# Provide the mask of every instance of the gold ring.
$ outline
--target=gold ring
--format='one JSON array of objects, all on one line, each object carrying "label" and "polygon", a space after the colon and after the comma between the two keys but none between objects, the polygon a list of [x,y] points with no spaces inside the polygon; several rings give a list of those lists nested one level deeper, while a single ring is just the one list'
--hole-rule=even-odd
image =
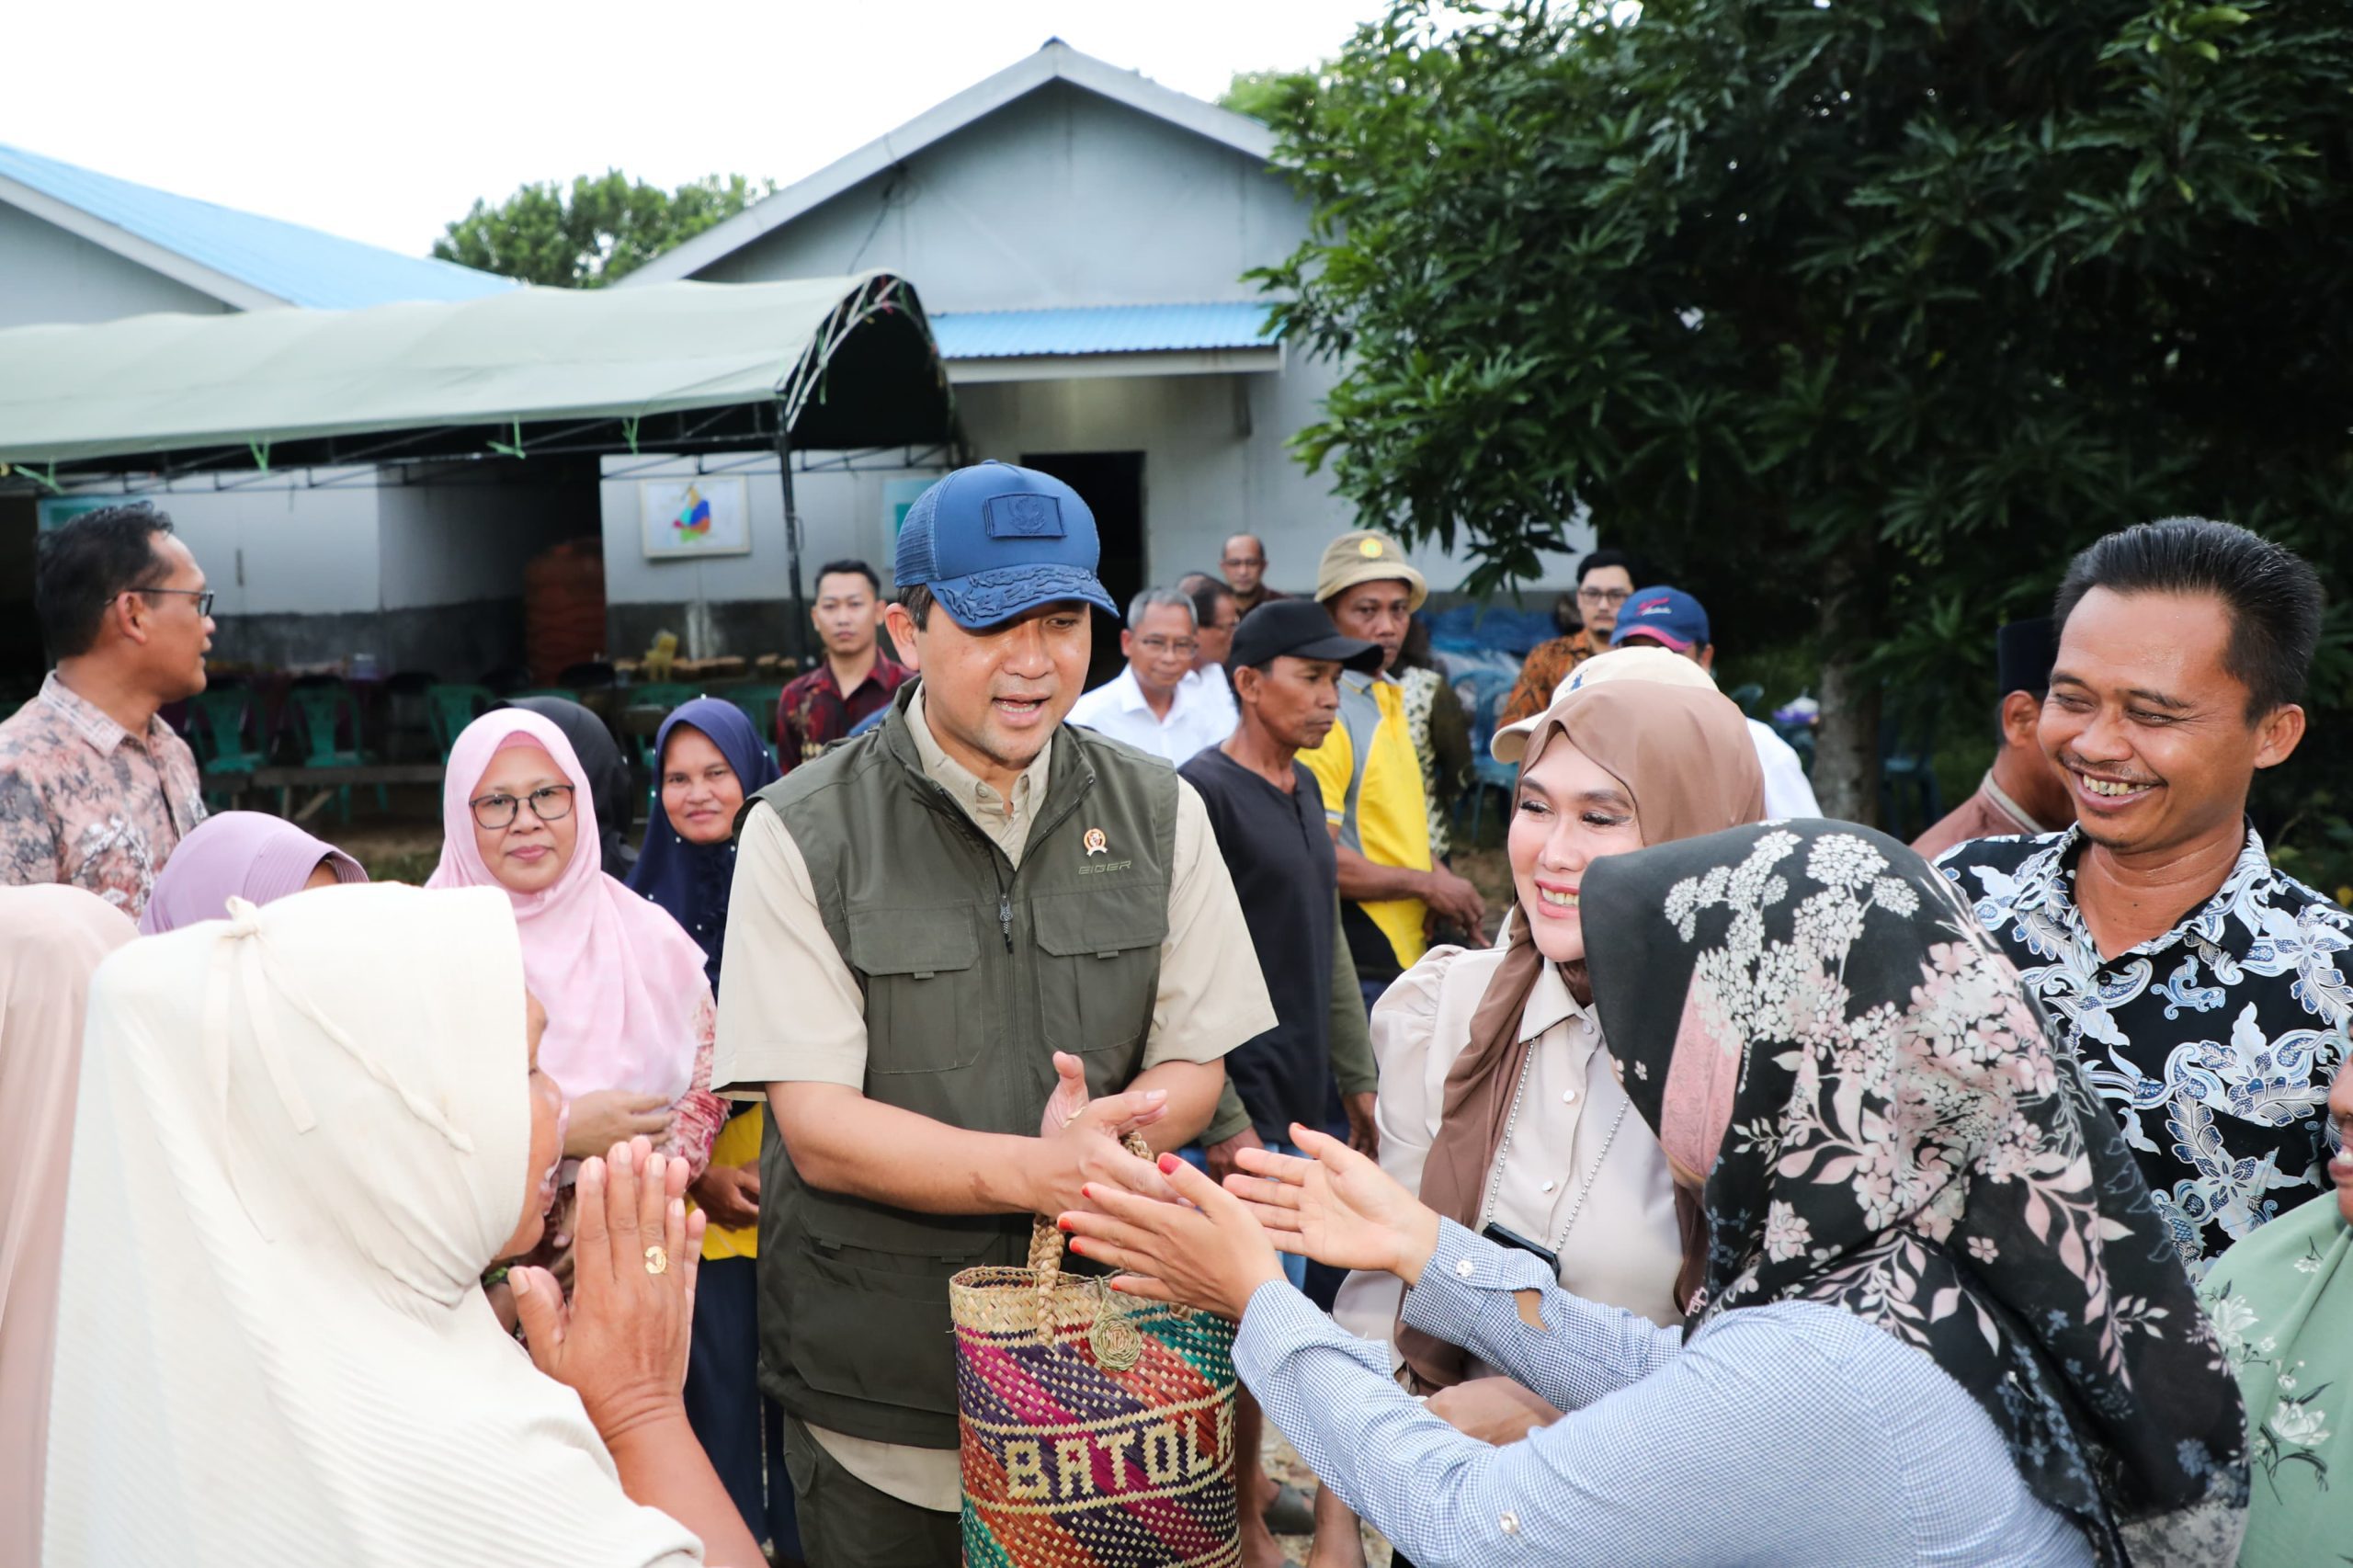
[{"label": "gold ring", "polygon": [[665,1249],[659,1244],[647,1246],[643,1254],[645,1269],[651,1275],[659,1276],[667,1272],[669,1262]]}]

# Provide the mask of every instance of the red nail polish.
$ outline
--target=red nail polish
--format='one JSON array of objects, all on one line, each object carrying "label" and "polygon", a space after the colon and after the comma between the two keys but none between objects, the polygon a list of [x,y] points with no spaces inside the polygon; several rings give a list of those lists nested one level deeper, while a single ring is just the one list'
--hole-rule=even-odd
[{"label": "red nail polish", "polygon": [[1164,1153],[1159,1156],[1158,1165],[1161,1171],[1165,1174],[1174,1174],[1176,1168],[1181,1162],[1180,1157],[1173,1153]]},{"label": "red nail polish", "polygon": [[1064,1232],[1069,1232],[1072,1228],[1068,1218],[1064,1216],[1058,1219],[1056,1222],[1059,1229]]}]

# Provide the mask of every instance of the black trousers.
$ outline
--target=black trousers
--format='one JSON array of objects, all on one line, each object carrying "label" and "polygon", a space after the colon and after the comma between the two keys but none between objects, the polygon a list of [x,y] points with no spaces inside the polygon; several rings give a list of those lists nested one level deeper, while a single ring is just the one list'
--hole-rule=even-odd
[{"label": "black trousers", "polygon": [[748,1257],[703,1261],[699,1277],[685,1402],[690,1425],[755,1539],[773,1544],[780,1555],[792,1559],[802,1555],[792,1492],[783,1465],[782,1411],[760,1393],[756,1382],[757,1344],[756,1261]]}]

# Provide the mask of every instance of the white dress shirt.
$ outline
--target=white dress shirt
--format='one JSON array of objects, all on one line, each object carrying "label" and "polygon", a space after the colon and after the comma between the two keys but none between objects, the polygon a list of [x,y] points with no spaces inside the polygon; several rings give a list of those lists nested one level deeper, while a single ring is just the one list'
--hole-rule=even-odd
[{"label": "white dress shirt", "polygon": [[1073,708],[1067,720],[1165,760],[1179,766],[1205,748],[1221,744],[1233,732],[1235,719],[1231,699],[1197,671],[1188,671],[1180,681],[1165,720],[1154,714],[1130,665],[1112,679],[1083,695]]},{"label": "white dress shirt", "polygon": [[1823,814],[1802,762],[1794,748],[1768,724],[1753,718],[1746,720],[1763,775],[1766,819],[1818,818]]}]

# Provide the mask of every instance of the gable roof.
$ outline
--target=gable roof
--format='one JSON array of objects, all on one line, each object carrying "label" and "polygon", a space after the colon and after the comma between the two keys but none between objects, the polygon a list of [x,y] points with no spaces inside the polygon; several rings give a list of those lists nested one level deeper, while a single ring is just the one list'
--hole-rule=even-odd
[{"label": "gable roof", "polygon": [[0,144],[0,200],[239,310],[259,310],[287,305],[347,310],[398,301],[466,300],[518,287],[515,281],[449,263],[404,255],[306,227],[183,197]]},{"label": "gable roof", "polygon": [[905,124],[778,192],[640,267],[615,286],[627,288],[686,278],[1003,107],[1055,81],[1066,82],[1263,162],[1272,157],[1274,132],[1256,120],[1172,89],[1086,54],[1053,38],[1034,54],[945,100]]}]

